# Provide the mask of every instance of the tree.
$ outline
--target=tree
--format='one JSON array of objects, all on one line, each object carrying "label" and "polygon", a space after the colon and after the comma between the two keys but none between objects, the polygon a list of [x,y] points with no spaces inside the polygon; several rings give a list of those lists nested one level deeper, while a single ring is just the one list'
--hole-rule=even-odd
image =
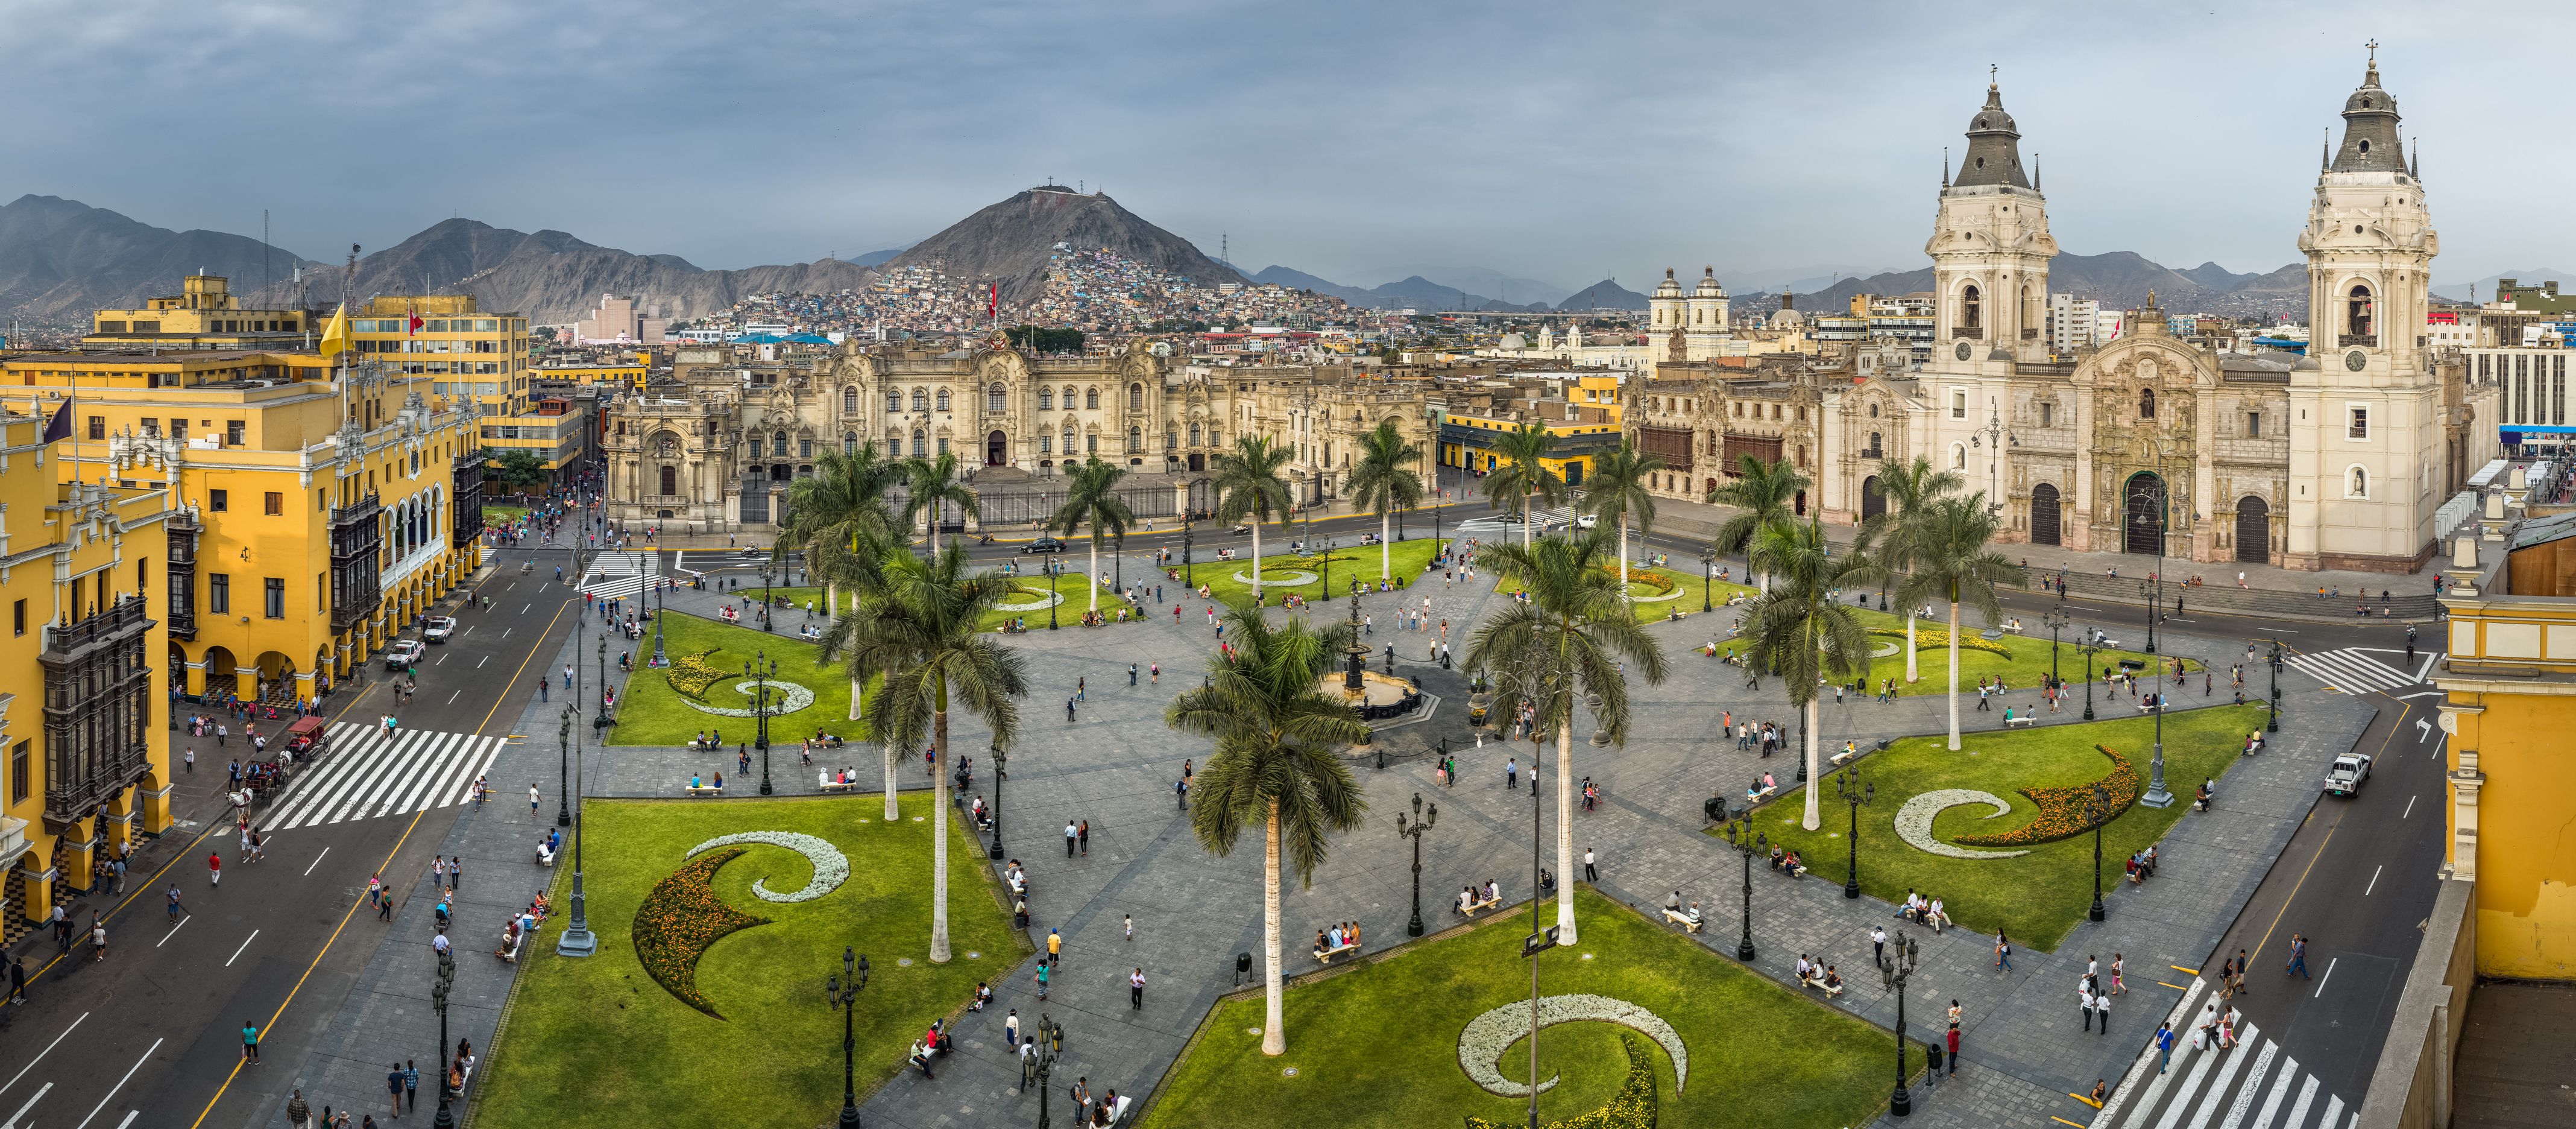
[{"label": "tree", "polygon": [[1965,498],[1937,498],[1905,522],[1911,572],[1897,594],[1909,607],[1934,596],[1946,600],[1949,608],[1948,749],[1955,751],[1961,747],[1958,715],[1960,603],[1971,603],[1992,622],[2003,615],[1994,590],[1995,583],[2016,579],[2020,570],[1989,546],[2000,520],[1987,503],[1984,491]]},{"label": "tree", "polygon": [[[1766,462],[1751,454],[1739,455],[1740,477],[1708,492],[1706,501],[1732,507],[1738,511],[1722,525],[1712,544],[1712,550],[1721,556],[1747,551],[1759,530],[1777,522],[1795,520],[1795,497],[1812,482],[1779,459]],[[1753,568],[1748,554],[1748,569]]]},{"label": "tree", "polygon": [[1406,441],[1396,422],[1385,419],[1372,431],[1359,437],[1359,455],[1346,481],[1355,506],[1373,511],[1381,519],[1381,580],[1391,577],[1390,515],[1397,508],[1410,508],[1421,502],[1425,492],[1420,476],[1409,468],[1423,457],[1421,446]]},{"label": "tree", "polygon": [[[890,531],[894,520],[884,504],[887,491],[906,477],[902,464],[881,457],[873,441],[850,453],[826,447],[816,458],[814,475],[793,480],[789,486],[787,520],[774,549],[781,557],[790,550],[804,550],[811,564],[816,549],[823,544],[853,545],[861,528]],[[838,614],[837,592],[827,578],[827,610]]]},{"label": "tree", "polygon": [[[1577,536],[1552,535],[1521,547],[1502,542],[1481,550],[1499,572],[1513,576],[1531,599],[1512,602],[1473,632],[1467,668],[1501,673],[1492,710],[1513,718],[1524,701],[1536,712],[1535,745],[1541,732],[1554,731],[1557,741],[1558,874],[1567,882],[1573,872],[1571,825],[1573,797],[1572,728],[1578,696],[1611,741],[1624,743],[1630,716],[1626,687],[1629,677],[1660,685],[1667,669],[1659,644],[1636,623],[1617,581],[1599,560],[1611,547],[1609,533],[1596,530]],[[1577,935],[1571,897],[1560,894],[1558,908],[1560,943],[1571,943]],[[1639,669],[1623,671],[1622,658]]]},{"label": "tree", "polygon": [[1563,479],[1543,462],[1554,446],[1554,437],[1542,423],[1527,423],[1497,437],[1490,450],[1503,460],[1482,482],[1489,500],[1510,499],[1509,509],[1519,514],[1524,529],[1523,548],[1534,542],[1534,504],[1559,505],[1564,500],[1566,487]]},{"label": "tree", "polygon": [[1086,336],[1080,330],[1024,325],[1006,328],[1005,332],[1011,344],[1041,352],[1080,352],[1085,348]]},{"label": "tree", "polygon": [[1289,519],[1290,493],[1279,472],[1292,458],[1292,452],[1284,446],[1274,446],[1268,436],[1236,436],[1235,450],[1216,455],[1213,485],[1219,496],[1217,518],[1224,522],[1235,522],[1249,515],[1253,545],[1252,577],[1256,604],[1261,598],[1261,567],[1260,524],[1275,515],[1284,528]]},{"label": "tree", "polygon": [[[930,510],[934,522],[943,524],[944,509],[951,506],[965,516],[980,518],[980,504],[977,495],[964,479],[964,471],[958,455],[953,451],[930,457],[913,457],[903,463],[909,492],[902,515],[904,528],[909,531],[925,510]],[[927,530],[935,547],[938,530],[935,525]]]},{"label": "tree", "polygon": [[1231,853],[1245,827],[1259,824],[1263,837],[1267,1018],[1262,1035],[1265,1055],[1285,1053],[1282,933],[1282,855],[1308,888],[1313,870],[1326,859],[1328,833],[1357,829],[1367,808],[1362,790],[1333,746],[1355,743],[1369,732],[1353,707],[1338,694],[1320,687],[1351,632],[1346,624],[1318,632],[1301,616],[1270,625],[1256,601],[1233,604],[1226,615],[1233,651],[1210,659],[1208,685],[1182,694],[1166,710],[1167,723],[1175,729],[1215,737],[1215,751],[1195,779],[1198,801],[1191,813],[1192,830],[1204,848],[1222,857]]},{"label": "tree", "polygon": [[[849,615],[856,618],[872,602],[882,600],[889,590],[887,564],[904,545],[888,520],[883,526],[858,523],[847,543],[836,539],[818,541],[808,552],[809,571],[825,578],[827,585],[846,586],[854,595]],[[885,783],[884,818],[899,819],[896,794],[898,775],[896,744],[880,725],[874,733],[881,747]],[[880,672],[892,677],[892,667],[869,668],[853,662],[848,665],[852,687],[854,720],[864,715],[863,691],[865,674]]]},{"label": "tree", "polygon": [[1779,521],[1762,527],[1755,536],[1749,555],[1774,581],[1749,610],[1748,661],[1781,675],[1793,705],[1804,713],[1806,780],[1803,826],[1811,832],[1819,827],[1819,791],[1820,683],[1828,676],[1838,683],[1868,676],[1871,645],[1856,608],[1833,599],[1835,589],[1883,580],[1885,572],[1862,553],[1834,554],[1818,518],[1803,522]]},{"label": "tree", "polygon": [[1089,610],[1096,611],[1100,586],[1097,553],[1104,528],[1123,545],[1124,534],[1133,516],[1128,504],[1115,493],[1116,485],[1126,472],[1124,468],[1092,457],[1068,476],[1066,500],[1049,519],[1049,530],[1069,536],[1080,526],[1089,524],[1089,561],[1086,586],[1089,590]]},{"label": "tree", "polygon": [[874,701],[880,736],[908,750],[928,732],[934,751],[934,812],[933,913],[930,960],[943,963],[950,959],[947,902],[951,696],[990,728],[992,745],[1006,748],[1015,740],[1018,717],[1014,699],[1026,695],[1025,658],[993,635],[979,634],[980,618],[1012,589],[1007,577],[978,572],[961,545],[953,544],[924,558],[903,547],[893,549],[883,563],[882,591],[858,613],[836,620],[822,640],[822,660],[845,654],[852,670],[890,670]]},{"label": "tree", "polygon": [[[1872,552],[1885,568],[1901,573],[1910,567],[1911,551],[1904,519],[1921,511],[1932,500],[1952,493],[1965,486],[1964,476],[1954,471],[1936,470],[1928,457],[1917,455],[1910,465],[1893,458],[1883,461],[1876,477],[1878,494],[1887,500],[1889,508],[1865,520],[1855,546],[1858,551]],[[1907,683],[1919,681],[1919,669],[1915,647],[1916,603],[1905,604]]]},{"label": "tree", "polygon": [[522,448],[508,448],[499,451],[497,461],[499,477],[503,484],[514,493],[523,493],[545,486],[551,475],[542,461],[533,451]]},{"label": "tree", "polygon": [[1650,491],[1651,476],[1667,467],[1660,455],[1638,453],[1633,436],[1624,436],[1617,451],[1597,457],[1584,491],[1583,504],[1587,513],[1617,525],[1620,591],[1633,610],[1633,597],[1628,595],[1627,523],[1631,512],[1637,516],[1641,540],[1650,534],[1655,517],[1654,499]]}]

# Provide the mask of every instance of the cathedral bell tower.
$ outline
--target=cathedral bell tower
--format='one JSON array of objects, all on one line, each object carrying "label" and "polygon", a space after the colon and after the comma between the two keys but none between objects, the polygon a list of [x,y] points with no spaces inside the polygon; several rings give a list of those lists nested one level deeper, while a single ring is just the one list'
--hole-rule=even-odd
[{"label": "cathedral bell tower", "polygon": [[2310,348],[2292,372],[2289,567],[2408,570],[2424,557],[2433,535],[2429,469],[2437,444],[2440,404],[2426,336],[2429,265],[2439,248],[2420,181],[2402,155],[2396,101],[2382,86],[2374,54],[2361,85],[2349,95],[2341,114],[2347,124],[2341,146],[2324,157],[2298,247],[2306,259],[2310,286]]},{"label": "cathedral bell tower", "polygon": [[1990,82],[1986,101],[1969,122],[1967,153],[1954,179],[1945,170],[1935,230],[1924,250],[1935,262],[1936,366],[1956,372],[1981,371],[1986,363],[2045,360],[2044,322],[2049,261],[2058,251],[2047,225],[2044,196],[2033,186],[2018,157],[2016,122],[2002,107],[1998,88]]}]

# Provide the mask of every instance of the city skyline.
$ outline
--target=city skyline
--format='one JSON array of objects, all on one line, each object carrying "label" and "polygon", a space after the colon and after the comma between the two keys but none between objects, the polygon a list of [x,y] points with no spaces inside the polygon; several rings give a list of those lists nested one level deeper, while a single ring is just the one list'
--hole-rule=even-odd
[{"label": "city skyline", "polygon": [[[1361,13],[1268,27],[1259,8],[877,7],[856,18],[811,7],[666,9],[599,3],[544,12],[468,2],[392,37],[343,12],[215,4],[167,14],[148,28],[92,26],[58,8],[19,5],[13,19],[48,50],[26,60],[17,139],[29,152],[77,151],[112,137],[210,174],[138,179],[117,166],[34,160],[0,183],[0,197],[60,195],[158,226],[258,235],[265,208],[277,247],[327,261],[350,242],[379,250],[453,215],[726,269],[906,246],[1015,191],[1050,180],[1108,192],[1133,211],[1250,271],[1276,263],[1354,286],[1393,281],[1391,263],[1456,263],[1576,288],[1608,275],[1641,292],[1668,266],[1733,275],[1918,268],[1945,145],[1954,160],[1993,66],[2069,253],[2136,252],[2165,265],[2266,273],[2290,262],[2315,158],[2377,35],[2383,79],[2404,113],[2447,252],[2433,268],[2441,286],[2567,261],[2576,243],[2519,222],[2534,172],[2545,182],[2567,159],[2515,141],[2519,119],[2480,94],[2501,74],[2540,73],[2550,16],[2525,36],[2473,38],[2406,5],[2344,10],[2329,30],[2286,5],[2227,12],[2077,12],[2031,5],[1981,12],[1974,25],[1888,6],[1865,42],[1792,11],[1724,5],[1600,16],[1559,28],[1536,6]],[[211,86],[248,110],[234,127],[156,111]],[[214,175],[262,140],[290,156],[293,177]],[[120,67],[148,47],[177,66]],[[79,79],[124,70],[112,87]]]}]

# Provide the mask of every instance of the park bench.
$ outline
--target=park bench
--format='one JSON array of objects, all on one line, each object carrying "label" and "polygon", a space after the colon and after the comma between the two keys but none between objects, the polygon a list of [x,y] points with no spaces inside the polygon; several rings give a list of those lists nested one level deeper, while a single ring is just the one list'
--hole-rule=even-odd
[{"label": "park bench", "polygon": [[704,785],[690,786],[684,785],[683,790],[693,796],[720,796],[724,793],[721,785]]},{"label": "park bench", "polygon": [[2008,728],[2019,727],[2035,726],[2037,719],[2036,715],[2027,713],[2007,718],[2005,723]]},{"label": "park bench", "polygon": [[1686,912],[1666,908],[1661,911],[1666,919],[1683,927],[1686,932],[1697,933],[1703,929],[1704,919],[1694,917]]},{"label": "park bench", "polygon": [[1454,910],[1471,919],[1479,911],[1496,907],[1501,904],[1501,900],[1497,898],[1485,898],[1473,902],[1465,907]]},{"label": "park bench", "polygon": [[1829,755],[1829,762],[1835,765],[1840,765],[1851,758],[1856,754],[1851,750],[1837,750]]},{"label": "park bench", "polygon": [[1777,793],[1776,785],[1754,790],[1748,788],[1747,799],[1749,803],[1759,803],[1775,797]]},{"label": "park bench", "polygon": [[857,786],[856,781],[840,782],[832,781],[832,774],[828,772],[818,773],[818,784],[821,790],[826,793],[855,790]]},{"label": "park bench", "polygon": [[1352,943],[1346,943],[1341,945],[1312,951],[1314,958],[1320,963],[1328,965],[1334,956],[1358,951],[1359,945]]},{"label": "park bench", "polygon": [[447,1097],[451,1100],[461,1100],[465,1090],[470,1085],[476,1070],[476,1064],[470,1061],[462,1070],[462,1076],[458,1085],[448,1089]]}]

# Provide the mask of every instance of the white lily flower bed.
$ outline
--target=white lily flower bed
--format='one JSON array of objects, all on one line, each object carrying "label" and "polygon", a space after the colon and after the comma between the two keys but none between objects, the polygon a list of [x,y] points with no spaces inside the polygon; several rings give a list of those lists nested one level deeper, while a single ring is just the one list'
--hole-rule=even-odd
[{"label": "white lily flower bed", "polygon": [[[785,699],[780,705],[767,711],[769,716],[777,716],[800,711],[813,705],[817,698],[812,690],[797,683],[771,679],[767,684],[777,694]],[[683,695],[679,699],[697,711],[715,715],[739,718],[752,718],[756,716],[752,710],[711,706]],[[748,696],[754,693],[762,683],[754,680],[737,683],[734,688]]]},{"label": "white lily flower bed", "polygon": [[815,871],[807,887],[783,895],[767,890],[764,879],[755,880],[752,889],[757,897],[771,902],[790,903],[810,901],[826,895],[846,881],[851,871],[847,857],[825,840],[807,834],[776,831],[756,831],[724,835],[707,841],[689,850],[683,858],[692,857],[714,848],[742,844],[758,844],[782,847],[806,856]]},{"label": "white lily flower bed", "polygon": [[2028,850],[1996,851],[1973,850],[1939,842],[1932,834],[1933,822],[1939,813],[1951,807],[1980,803],[1990,805],[1994,810],[1986,819],[2010,814],[2011,804],[1988,792],[1970,789],[1942,789],[1919,794],[1906,801],[1895,817],[1894,826],[1901,838],[1910,845],[1935,855],[1972,860],[2009,858],[2029,854]]},{"label": "white lily flower bed", "polygon": [[[1568,994],[1541,997],[1538,1002],[1538,1024],[1541,1028],[1567,1022],[1594,1021],[1616,1023],[1642,1032],[1664,1047],[1676,1067],[1676,1091],[1686,1088],[1689,1064],[1686,1046],[1676,1031],[1652,1011],[1625,1001],[1591,994]],[[1459,1062],[1469,1077],[1485,1090],[1503,1096],[1527,1096],[1530,1086],[1504,1078],[1496,1064],[1506,1050],[1530,1033],[1530,1014],[1527,1002],[1500,1006],[1470,1021],[1462,1031],[1459,1044]],[[1542,1093],[1555,1086],[1562,1076],[1539,1083],[1537,1090]]]}]

